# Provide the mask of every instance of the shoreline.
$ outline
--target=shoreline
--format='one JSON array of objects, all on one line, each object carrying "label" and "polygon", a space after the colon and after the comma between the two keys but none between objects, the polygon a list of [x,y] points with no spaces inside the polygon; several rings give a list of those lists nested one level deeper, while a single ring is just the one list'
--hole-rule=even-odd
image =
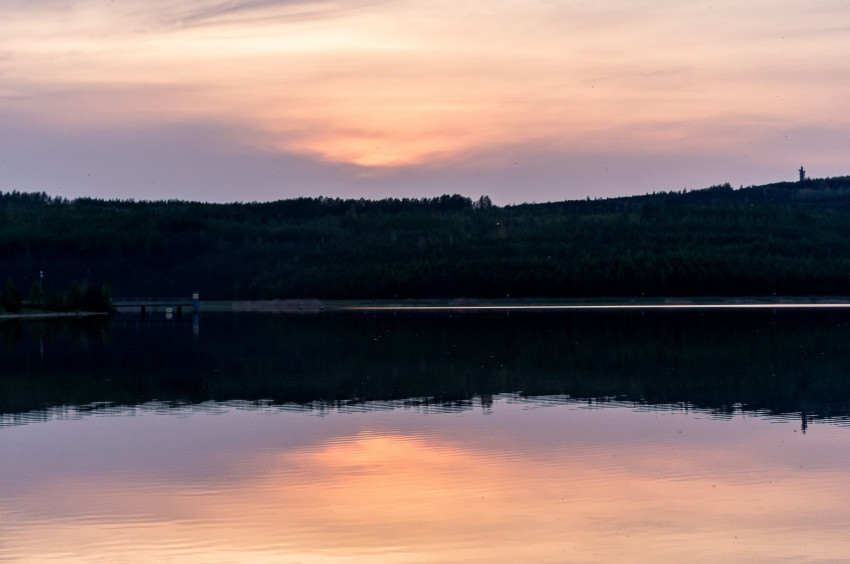
[{"label": "shoreline", "polygon": [[526,298],[478,299],[468,298],[446,299],[413,299],[407,300],[387,299],[365,300],[307,300],[210,301],[200,303],[200,311],[221,312],[315,313],[349,311],[426,311],[543,310],[670,309],[746,309],[769,308],[785,309],[804,308],[850,308],[850,296],[795,297],[772,297],[725,298],[574,298],[546,299]]},{"label": "shoreline", "polygon": [[[384,311],[490,311],[647,310],[772,309],[850,309],[850,296],[831,296],[805,297],[771,296],[766,297],[706,298],[699,297],[685,298],[511,298],[489,299],[466,298],[444,299],[413,299],[335,300],[306,299],[268,300],[220,300],[200,301],[199,313],[255,313],[314,314],[330,312]],[[111,312],[25,312],[14,314],[0,313],[0,320],[39,320],[107,316],[114,313],[127,315],[138,312],[142,304],[135,300],[131,304],[117,299]],[[170,304],[179,304],[178,300],[151,300],[145,305],[149,314],[163,313]]]},{"label": "shoreline", "polygon": [[20,319],[27,320],[35,320],[61,318],[80,318],[85,317],[108,316],[110,312],[89,312],[82,311],[78,312],[37,312],[9,313],[0,313],[0,321]]}]

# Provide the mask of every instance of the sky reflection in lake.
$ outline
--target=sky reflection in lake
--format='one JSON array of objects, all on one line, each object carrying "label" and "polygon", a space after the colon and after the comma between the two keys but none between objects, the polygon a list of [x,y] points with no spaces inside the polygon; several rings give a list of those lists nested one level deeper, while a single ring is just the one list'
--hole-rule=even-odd
[{"label": "sky reflection in lake", "polygon": [[56,409],[46,421],[0,426],[0,560],[19,562],[282,562],[611,562],[726,562],[839,561],[849,553],[850,433],[841,423],[816,421],[803,434],[800,421],[739,412],[721,418],[704,411],[497,396],[492,404],[476,402],[472,408],[448,410],[377,403],[356,410],[298,409],[268,405],[214,404],[170,409],[149,405],[79,414],[75,409]]}]

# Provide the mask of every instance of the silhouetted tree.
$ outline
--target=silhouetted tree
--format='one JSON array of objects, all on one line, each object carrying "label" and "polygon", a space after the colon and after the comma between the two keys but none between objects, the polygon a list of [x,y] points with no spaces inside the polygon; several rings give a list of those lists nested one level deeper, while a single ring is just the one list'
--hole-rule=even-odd
[{"label": "silhouetted tree", "polygon": [[18,313],[21,311],[22,301],[22,297],[20,293],[16,288],[15,284],[12,278],[8,278],[6,282],[5,288],[3,293],[0,297],[0,302],[5,311],[11,313]]}]

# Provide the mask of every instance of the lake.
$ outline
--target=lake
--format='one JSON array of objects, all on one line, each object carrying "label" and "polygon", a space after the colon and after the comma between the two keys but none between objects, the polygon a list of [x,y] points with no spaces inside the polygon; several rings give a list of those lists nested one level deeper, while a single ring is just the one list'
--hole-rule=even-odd
[{"label": "lake", "polygon": [[850,310],[768,309],[760,310],[700,310],[343,312],[308,315],[212,314],[176,319],[122,315],[113,318],[0,323],[0,561],[15,562],[774,562],[840,562],[850,553],[850,376]]}]

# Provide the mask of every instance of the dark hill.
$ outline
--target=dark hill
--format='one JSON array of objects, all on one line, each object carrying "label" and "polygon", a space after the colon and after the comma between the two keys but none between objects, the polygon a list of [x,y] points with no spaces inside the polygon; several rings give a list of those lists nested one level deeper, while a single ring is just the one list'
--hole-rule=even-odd
[{"label": "dark hill", "polygon": [[734,189],[729,184],[687,192],[663,192],[640,196],[499,207],[456,195],[429,199],[346,200],[323,198],[303,198],[265,203],[210,204],[179,201],[142,202],[52,198],[44,194],[0,193],[0,278],[11,277],[26,296],[43,269],[46,289],[64,289],[73,280],[111,283],[117,295],[129,297],[186,295],[199,290],[206,299],[287,298],[326,298],[525,297],[835,295],[850,292],[850,176]]}]

